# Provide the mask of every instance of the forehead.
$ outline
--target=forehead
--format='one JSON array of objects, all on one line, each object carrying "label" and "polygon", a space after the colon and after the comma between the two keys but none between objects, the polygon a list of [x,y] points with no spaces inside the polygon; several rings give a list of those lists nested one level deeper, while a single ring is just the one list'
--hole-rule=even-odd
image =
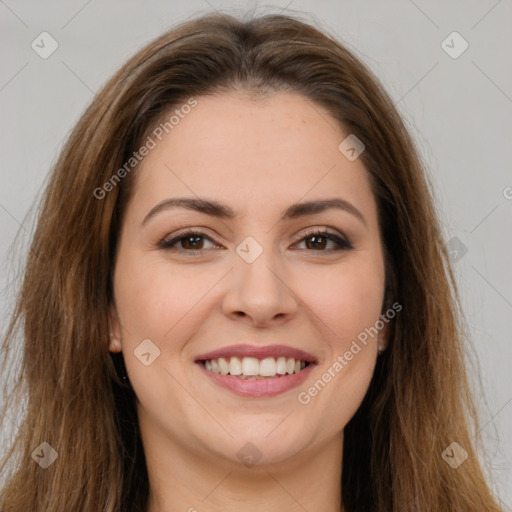
[{"label": "forehead", "polygon": [[[297,94],[276,93],[255,101],[240,93],[196,97],[197,105],[178,121],[161,141],[155,138],[156,145],[143,160],[137,172],[134,200],[148,203],[183,195],[213,198],[229,203],[234,211],[241,214],[264,213],[264,208],[279,207],[300,201],[335,195],[363,205],[373,200],[366,171],[360,159],[349,161],[337,147],[348,135],[326,109]],[[162,117],[165,122],[171,113]]]}]

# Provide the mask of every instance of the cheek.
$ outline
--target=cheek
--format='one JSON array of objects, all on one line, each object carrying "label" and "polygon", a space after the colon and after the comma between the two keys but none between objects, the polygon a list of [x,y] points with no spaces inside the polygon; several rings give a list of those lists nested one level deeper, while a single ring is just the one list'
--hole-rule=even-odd
[{"label": "cheek", "polygon": [[361,260],[357,261],[354,258],[353,263],[341,264],[334,273],[319,269],[308,272],[308,277],[301,280],[299,295],[320,321],[320,326],[324,332],[327,339],[331,340],[330,346],[337,352],[347,350],[353,340],[366,329],[374,325],[378,319],[381,312],[384,289],[384,271],[383,266],[378,260],[365,262]]},{"label": "cheek", "polygon": [[[126,256],[117,263],[114,283],[116,294],[117,310],[122,323],[122,349],[128,374],[135,389],[144,394],[148,392],[151,401],[163,386],[159,379],[174,381],[164,371],[181,372],[183,368],[177,363],[187,356],[186,348],[189,341],[200,329],[211,309],[215,286],[225,273],[225,269],[212,271],[205,266],[203,270],[191,265],[174,266],[164,261],[155,254],[155,258],[135,254]],[[152,343],[144,342],[158,355],[149,366],[144,366],[136,356],[148,352],[141,349],[143,341],[149,339]]]},{"label": "cheek", "polygon": [[[194,306],[198,301],[202,292],[191,276],[179,274],[169,266],[145,255],[125,254],[117,262],[114,279],[117,309],[122,326],[122,349],[128,376],[140,402],[148,406],[173,402],[174,393],[179,392],[179,387],[168,371],[173,367],[171,363],[180,353],[182,347],[186,342],[190,328],[189,323],[194,315]],[[149,357],[143,358],[145,353],[149,353]]]},{"label": "cheek", "polygon": [[361,258],[346,261],[346,265],[340,265],[336,272],[322,274],[318,271],[309,282],[315,285],[304,289],[301,296],[319,319],[318,325],[327,348],[326,358],[318,369],[315,379],[309,388],[299,389],[298,402],[311,414],[315,411],[321,411],[324,428],[333,434],[346,425],[359,407],[366,393],[375,368],[377,347],[376,341],[378,336],[374,331],[369,332],[378,320],[381,312],[384,289],[384,266],[378,258]]},{"label": "cheek", "polygon": [[174,327],[193,307],[198,301],[201,295],[205,293],[210,276],[204,286],[199,285],[198,277],[182,269],[178,272],[169,265],[144,256],[134,255],[119,261],[116,270],[115,279],[116,301],[125,332],[125,336],[130,339],[141,338],[153,338],[162,342]]}]

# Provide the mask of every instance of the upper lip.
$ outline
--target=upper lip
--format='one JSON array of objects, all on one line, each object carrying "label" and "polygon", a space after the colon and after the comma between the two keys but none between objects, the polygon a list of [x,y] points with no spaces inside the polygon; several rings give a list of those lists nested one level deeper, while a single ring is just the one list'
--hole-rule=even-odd
[{"label": "upper lip", "polygon": [[302,350],[283,345],[277,345],[259,346],[238,344],[240,345],[233,345],[211,351],[200,355],[195,358],[195,362],[214,359],[221,357],[252,357],[262,359],[269,357],[280,357],[293,358],[296,360],[303,360],[314,364],[316,360],[314,356]]}]

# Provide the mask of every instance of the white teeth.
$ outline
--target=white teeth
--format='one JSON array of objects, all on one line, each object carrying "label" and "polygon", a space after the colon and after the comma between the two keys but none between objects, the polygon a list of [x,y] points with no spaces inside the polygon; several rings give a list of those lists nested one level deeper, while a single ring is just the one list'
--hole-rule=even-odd
[{"label": "white teeth", "polygon": [[250,357],[244,357],[242,360],[243,375],[250,376],[255,376],[259,374],[259,363],[258,359]]},{"label": "white teeth", "polygon": [[205,370],[224,375],[232,375],[247,379],[274,377],[277,375],[294,374],[299,372],[306,367],[306,362],[301,360],[296,360],[293,358],[286,358],[281,356],[277,358],[269,357],[259,360],[253,357],[245,357],[241,358],[237,357],[225,358],[221,357],[217,359],[208,360],[204,362]]},{"label": "white teeth", "polygon": [[226,359],[221,357],[222,358],[218,358],[218,362],[221,374],[226,375],[229,373],[230,366]]},{"label": "white teeth", "polygon": [[276,361],[273,357],[269,357],[262,360],[259,364],[259,374],[262,376],[270,376],[272,377],[276,375]]},{"label": "white teeth", "polygon": [[287,373],[287,369],[286,358],[284,357],[279,357],[277,358],[276,367],[276,373],[282,375],[286,374]]},{"label": "white teeth", "polygon": [[229,365],[230,370],[229,372],[230,374],[235,376],[240,375],[242,375],[242,361],[237,357],[231,357],[230,360],[230,367]]}]

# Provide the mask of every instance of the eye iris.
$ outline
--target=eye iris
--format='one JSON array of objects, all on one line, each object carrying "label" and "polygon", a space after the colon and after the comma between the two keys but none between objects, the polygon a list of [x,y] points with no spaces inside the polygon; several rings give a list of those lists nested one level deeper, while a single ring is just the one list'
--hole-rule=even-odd
[{"label": "eye iris", "polygon": [[[319,249],[324,249],[327,241],[325,236],[319,235],[312,235],[306,239],[306,245],[308,248]],[[313,245],[311,248],[311,244],[308,243],[312,240],[313,240]],[[323,240],[323,244],[322,242],[318,242],[319,239]]]},{"label": "eye iris", "polygon": [[[193,250],[196,249],[202,249],[202,244],[200,248],[195,244],[202,241],[202,237],[197,235],[189,235],[191,236],[184,237],[181,242],[184,249],[189,249]],[[193,240],[192,244],[188,243],[192,240]]]}]

